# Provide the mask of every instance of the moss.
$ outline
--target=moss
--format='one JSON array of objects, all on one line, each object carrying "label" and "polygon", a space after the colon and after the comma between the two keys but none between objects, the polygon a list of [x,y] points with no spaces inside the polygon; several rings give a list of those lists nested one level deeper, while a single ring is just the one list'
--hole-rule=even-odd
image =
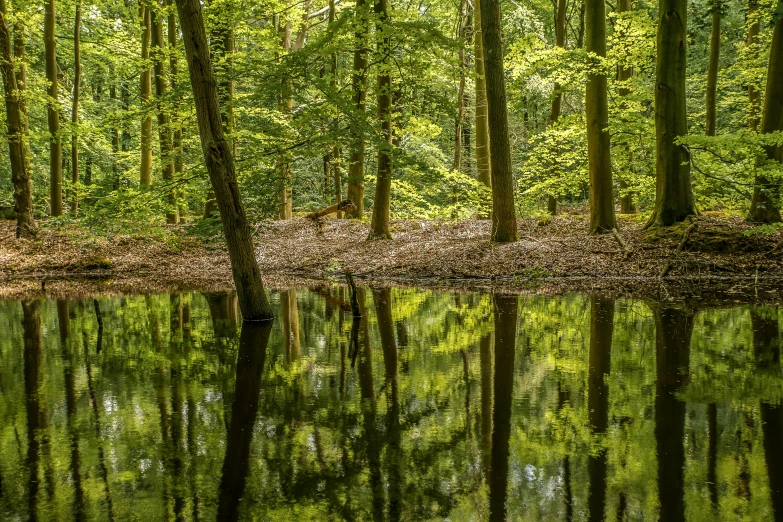
[{"label": "moss", "polygon": [[667,227],[661,226],[652,226],[645,231],[643,238],[645,243],[659,244],[659,243],[675,241],[679,242],[686,229],[690,226],[691,222],[679,222]]},{"label": "moss", "polygon": [[98,270],[102,269],[107,270],[113,268],[113,263],[110,259],[102,257],[95,255],[91,255],[81,260],[78,264],[78,269],[89,270]]}]

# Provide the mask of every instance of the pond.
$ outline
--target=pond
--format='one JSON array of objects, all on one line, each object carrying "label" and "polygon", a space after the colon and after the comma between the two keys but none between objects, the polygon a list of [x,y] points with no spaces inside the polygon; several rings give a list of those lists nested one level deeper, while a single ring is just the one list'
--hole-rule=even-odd
[{"label": "pond", "polygon": [[241,325],[234,295],[192,293],[72,300],[0,301],[0,519],[5,520],[476,520],[783,520],[783,378],[780,362],[780,319],[777,308],[745,305],[708,308],[580,295],[522,296],[438,292],[407,289],[358,289],[361,319],[353,319],[346,290],[326,287],[272,291],[277,320],[270,325]]}]

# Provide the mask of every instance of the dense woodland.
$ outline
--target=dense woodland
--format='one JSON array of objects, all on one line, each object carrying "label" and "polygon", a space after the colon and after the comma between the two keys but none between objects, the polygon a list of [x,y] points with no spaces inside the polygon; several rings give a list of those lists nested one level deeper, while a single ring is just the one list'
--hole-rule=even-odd
[{"label": "dense woodland", "polygon": [[[14,0],[1,4],[0,41],[9,157],[0,162],[0,204],[15,207],[19,235],[34,234],[36,218],[47,216],[80,219],[96,231],[196,221],[216,211],[216,200],[199,143],[205,132],[223,132],[230,156],[217,162],[234,170],[250,221],[266,218],[291,219],[295,212],[316,209],[350,197],[357,206],[347,217],[371,219],[371,237],[390,237],[389,218],[450,218],[493,217],[493,240],[515,240],[515,216],[558,211],[558,205],[590,202],[590,231],[606,232],[617,227],[615,213],[643,212],[650,225],[669,225],[705,209],[736,210],[761,223],[780,222],[780,151],[783,102],[783,5],[773,0],[671,0],[604,3],[593,0],[425,1],[305,0],[293,3],[211,0],[205,3],[107,2],[100,0],[49,0],[42,6]],[[211,96],[198,85],[217,87],[221,126],[205,117],[200,131],[197,100]],[[192,57],[185,60],[188,42],[198,35]]]}]

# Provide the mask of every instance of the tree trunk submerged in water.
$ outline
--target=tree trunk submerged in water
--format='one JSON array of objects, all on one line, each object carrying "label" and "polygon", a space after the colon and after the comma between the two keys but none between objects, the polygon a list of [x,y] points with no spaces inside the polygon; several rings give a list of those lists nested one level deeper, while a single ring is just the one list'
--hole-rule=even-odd
[{"label": "tree trunk submerged in water", "polygon": [[272,311],[265,293],[259,267],[256,260],[251,231],[240,196],[233,159],[229,145],[224,135],[216,84],[205,31],[200,0],[176,0],[182,30],[204,157],[218,206],[231,262],[233,278],[236,287],[243,319],[247,321],[266,320],[272,318]]},{"label": "tree trunk submerged in water", "polygon": [[515,210],[513,180],[511,164],[511,153],[508,126],[501,28],[501,13],[499,0],[484,0],[481,5],[481,23],[483,42],[483,53],[486,82],[488,115],[490,142],[491,180],[493,200],[492,231],[491,240],[500,243],[517,241],[517,230]]}]

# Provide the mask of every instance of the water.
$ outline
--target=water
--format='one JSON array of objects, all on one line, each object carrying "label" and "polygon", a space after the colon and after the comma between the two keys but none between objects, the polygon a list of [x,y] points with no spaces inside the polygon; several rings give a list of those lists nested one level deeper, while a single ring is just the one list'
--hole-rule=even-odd
[{"label": "water", "polygon": [[706,309],[625,300],[615,301],[578,295],[514,297],[407,290],[359,290],[363,319],[354,321],[338,289],[273,292],[277,319],[271,327],[241,326],[233,295],[195,293],[66,301],[0,301],[0,519],[5,520],[400,520],[783,520],[783,385],[780,362],[780,320],[776,308],[740,306]]}]

